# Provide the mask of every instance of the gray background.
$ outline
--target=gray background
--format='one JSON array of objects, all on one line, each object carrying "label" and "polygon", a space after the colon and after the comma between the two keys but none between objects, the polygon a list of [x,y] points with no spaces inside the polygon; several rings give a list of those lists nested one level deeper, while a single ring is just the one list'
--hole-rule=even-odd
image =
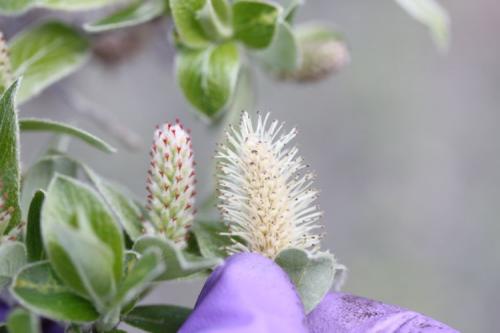
[{"label": "gray background", "polygon": [[[302,154],[318,175],[317,185],[321,190],[320,205],[325,212],[326,238],[324,242],[349,269],[349,277],[343,290],[418,310],[466,332],[492,332],[500,330],[497,322],[500,274],[499,244],[500,228],[500,138],[499,131],[500,46],[498,39],[500,20],[500,2],[493,0],[441,0],[452,16],[453,36],[449,55],[441,56],[435,50],[425,28],[412,20],[391,1],[311,0],[302,11],[299,20],[318,18],[336,25],[346,34],[352,54],[352,64],[338,75],[318,84],[307,85],[277,84],[260,72],[256,75],[258,94],[257,109],[272,112],[273,116],[299,127],[298,144]],[[149,142],[155,125],[179,117],[192,129],[198,168],[200,193],[209,193],[211,157],[215,147],[216,133],[193,116],[176,85],[172,68],[173,50],[167,40],[166,26],[153,31],[142,51],[121,64],[111,67],[94,60],[62,83],[65,88],[92,100],[121,123],[138,133],[144,142],[139,152],[128,152],[123,149],[115,155],[107,156],[75,142],[71,147],[71,154],[87,160],[101,173],[126,184],[140,197],[144,197],[144,186]],[[66,105],[52,89],[22,107],[21,114],[73,121],[120,146],[101,129]],[[192,306],[203,281],[166,283],[149,299],[153,302],[177,303]],[[26,135],[22,137],[24,163],[29,164],[42,149],[46,135]],[[12,28],[12,21],[4,20],[2,30]]]}]

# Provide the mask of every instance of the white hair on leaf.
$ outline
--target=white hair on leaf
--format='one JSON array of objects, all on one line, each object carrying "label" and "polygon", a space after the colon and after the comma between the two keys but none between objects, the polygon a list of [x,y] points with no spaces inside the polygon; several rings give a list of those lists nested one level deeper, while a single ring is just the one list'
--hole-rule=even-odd
[{"label": "white hair on leaf", "polygon": [[12,217],[13,209],[12,207],[6,207],[6,205],[4,195],[0,195],[0,234],[4,233],[3,232],[7,227]]},{"label": "white hair on leaf", "polygon": [[219,207],[224,221],[228,224],[229,228],[227,235],[231,237],[233,244],[227,249],[229,253],[246,252],[257,252],[274,259],[285,248],[301,248],[312,254],[318,251],[321,237],[313,232],[321,227],[317,222],[322,214],[314,203],[318,195],[318,191],[312,188],[313,175],[309,172],[301,173],[306,167],[296,148],[287,146],[296,135],[296,129],[283,133],[284,124],[276,120],[269,123],[269,113],[264,116],[258,115],[255,126],[245,111],[238,127],[230,126],[226,136],[226,143],[222,145],[216,155],[218,170]]},{"label": "white hair on leaf", "polygon": [[7,202],[8,196],[6,192],[5,193],[3,192],[4,188],[3,183],[4,182],[0,181],[0,235],[3,235],[7,228],[11,220],[13,212],[14,212],[14,207],[8,206],[7,207]]}]

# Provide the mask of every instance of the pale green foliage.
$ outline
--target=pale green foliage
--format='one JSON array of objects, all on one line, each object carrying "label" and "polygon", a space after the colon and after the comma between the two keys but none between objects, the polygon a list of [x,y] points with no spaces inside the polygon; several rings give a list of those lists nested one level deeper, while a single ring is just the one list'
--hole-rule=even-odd
[{"label": "pale green foliage", "polygon": [[306,312],[310,312],[323,298],[328,291],[332,288],[337,270],[344,266],[338,265],[333,255],[329,253],[319,253],[314,255],[310,255],[306,252],[300,249],[288,249],[281,252],[276,259],[276,262],[288,273],[295,285],[304,305]]},{"label": "pale green foliage", "polygon": [[2,0],[0,3],[0,13],[11,14],[19,14],[33,8],[43,8],[63,10],[84,10],[96,8],[113,4],[118,2],[120,0]]},{"label": "pale green foliage", "polygon": [[429,28],[434,41],[439,48],[444,51],[448,50],[450,35],[450,27],[449,29],[450,22],[448,14],[444,8],[435,0],[395,0],[404,10],[414,18]]},{"label": "pale green foliage", "polygon": [[15,81],[0,99],[0,194],[2,197],[3,207],[0,207],[0,213],[5,210],[9,210],[9,219],[0,226],[0,236],[7,233],[20,223],[21,213],[19,204],[20,178],[19,151],[19,129],[17,119],[17,113],[15,107],[15,95],[20,81]]},{"label": "pale green foliage", "polygon": [[259,49],[265,48],[272,42],[276,28],[280,11],[280,8],[274,4],[262,2],[245,0],[236,2],[233,6],[234,14],[234,21],[235,37],[243,42],[247,47]]},{"label": "pale green foliage", "polygon": [[181,250],[172,242],[168,240],[153,236],[144,236],[137,240],[134,245],[134,250],[140,253],[144,253],[152,249],[158,249],[162,255],[162,257],[168,268],[159,278],[161,280],[168,280],[184,278],[188,277],[199,272],[213,267],[221,262],[221,260],[216,258],[206,258],[193,255]]},{"label": "pale green foliage", "polygon": [[124,321],[128,324],[148,332],[154,333],[177,332],[178,330],[187,318],[191,312],[191,310],[187,308],[177,306],[165,305],[146,305],[144,306],[138,306],[124,317]]},{"label": "pale green foliage", "polygon": [[48,86],[73,72],[85,63],[88,58],[88,41],[73,28],[62,23],[56,22],[49,22],[35,26],[23,31],[12,39],[9,44],[10,48],[10,58],[13,74],[16,77],[24,76],[19,92],[18,97],[19,104],[38,94]]},{"label": "pale green foliage", "polygon": [[[122,234],[112,216],[93,190],[76,180],[62,176],[55,176],[48,189],[41,216],[43,222],[42,237],[51,265],[68,289],[74,299],[78,295],[88,300],[100,315],[99,325],[103,327],[111,327],[117,323],[120,310],[141,295],[151,282],[166,270],[159,253],[154,249],[143,252],[143,256],[133,261],[132,265],[125,269],[124,248]],[[35,308],[38,304],[30,304]]]},{"label": "pale green foliage", "polygon": [[56,173],[73,177],[75,177],[77,172],[77,166],[75,162],[61,155],[51,155],[43,157],[28,169],[23,176],[23,180],[21,198],[21,208],[23,212],[23,218],[25,219],[28,213],[28,209],[35,193],[39,190],[46,190],[50,182]]},{"label": "pale green foliage", "polygon": [[10,333],[36,333],[40,332],[41,327],[39,318],[35,315],[23,309],[19,308],[10,313],[7,319],[7,328]]},{"label": "pale green foliage", "polygon": [[276,34],[270,46],[266,49],[257,53],[258,57],[265,66],[275,72],[278,71],[294,71],[300,66],[301,60],[298,42],[289,23],[285,21],[279,23]]},{"label": "pale green foliage", "polygon": [[46,251],[51,262],[59,276],[76,292],[91,299],[97,305],[98,311],[104,309],[114,294],[121,279],[123,270],[123,240],[121,232],[110,213],[104,206],[94,191],[78,181],[62,176],[56,176],[49,187],[42,211],[42,219],[43,223],[42,234]]},{"label": "pale green foliage", "polygon": [[143,233],[142,218],[143,220],[143,209],[134,198],[133,194],[129,193],[129,191],[118,184],[115,184],[103,178],[87,166],[82,166],[85,172],[105,201],[116,216],[132,241],[140,237]]},{"label": "pale green foliage", "polygon": [[139,0],[140,1],[135,1],[130,5],[94,22],[85,24],[84,28],[86,31],[94,33],[103,32],[116,29],[128,27],[147,22],[162,15],[166,10],[166,2],[162,0],[145,1]]},{"label": "pale green foliage", "polygon": [[176,69],[178,82],[186,98],[205,118],[212,119],[217,117],[230,103],[233,95],[241,62],[240,52],[236,44],[232,42],[225,42],[232,36],[232,9],[226,0],[172,0],[170,5],[180,46],[176,61]]},{"label": "pale green foliage", "polygon": [[161,257],[159,250],[153,249],[152,250],[145,252],[132,267],[124,279],[113,301],[113,305],[120,307],[127,304],[132,301],[133,301],[138,297],[149,287],[149,283],[153,282],[157,278],[166,270],[166,266]]},{"label": "pale green foliage", "polygon": [[283,5],[284,11],[283,16],[287,22],[293,22],[296,13],[300,7],[300,6],[305,5],[304,4],[306,0],[282,0],[279,2]]},{"label": "pale green foliage", "polygon": [[227,43],[201,50],[196,50],[184,49],[179,52],[176,62],[176,68],[178,81],[187,99],[208,118],[212,118],[217,117],[224,108],[228,105],[230,101],[236,86],[240,65],[240,54],[237,45],[233,43]]},{"label": "pale green foliage", "polygon": [[204,257],[211,258],[223,258],[227,256],[227,252],[226,249],[232,244],[229,237],[228,237],[223,234],[228,232],[227,226],[219,221],[197,221],[193,226],[192,231],[196,238],[200,252]]},{"label": "pale green foliage", "polygon": [[24,306],[36,313],[57,320],[69,321],[78,323],[91,322],[97,319],[99,315],[96,310],[90,302],[84,298],[76,294],[60,280],[47,261],[41,261],[24,267],[17,275],[11,289],[13,296]]},{"label": "pale green foliage", "polygon": [[[346,48],[339,43],[319,49],[316,56],[308,57],[297,38],[293,28],[294,19],[300,6],[304,4],[304,0],[281,0],[277,2],[258,0],[240,0],[232,2],[225,0],[136,0],[93,22],[84,25],[85,30],[93,33],[139,25],[171,12],[175,26],[174,36],[179,48],[180,57],[186,53],[185,48],[198,50],[200,54],[207,53],[222,44],[238,41],[250,50],[258,48],[257,59],[273,74],[287,72],[285,76],[304,81],[311,79],[300,79],[307,70],[292,76],[288,74],[302,68],[314,68],[318,74],[307,76],[315,80],[320,79],[342,66],[332,62],[326,67],[324,58],[333,53],[342,53],[337,58],[345,58]],[[70,28],[58,23],[48,23],[29,32],[22,49],[14,43],[12,52],[14,76],[26,76],[18,101],[22,102],[37,94],[45,88],[78,68],[85,60],[87,41]],[[186,98],[205,117],[213,119],[234,102],[234,91],[228,83],[235,76],[212,74],[218,70],[205,66],[197,66],[179,82]],[[428,26],[437,45],[443,50],[447,49],[449,42],[449,19],[445,10],[434,0],[395,0],[398,4],[417,20]],[[36,7],[44,7],[53,9],[78,10],[101,7],[114,3],[119,0],[5,0],[0,6],[0,11],[14,13]],[[186,76],[199,83],[184,84]],[[240,53],[237,63],[245,61]],[[20,54],[29,59],[18,59]],[[233,63],[234,59],[230,57],[227,61]]]},{"label": "pale green foliage", "polygon": [[[279,5],[262,1],[252,0],[235,1],[231,6],[227,0],[171,0],[171,6],[172,14],[175,24],[179,49],[176,64],[176,68],[179,84],[188,101],[206,118],[215,119],[234,102],[235,88],[239,70],[244,60],[241,49],[236,42],[240,42],[246,47],[253,49],[264,49],[271,45],[276,38],[281,25],[283,10]],[[281,38],[273,44],[279,44],[270,51],[271,65],[281,65],[283,59],[287,65],[291,61],[284,56],[290,49],[290,43],[283,44]],[[297,66],[297,55],[296,48],[292,41],[292,57],[293,67]]]},{"label": "pale green foliage", "polygon": [[114,152],[117,150],[99,138],[79,128],[66,124],[59,122],[43,119],[29,118],[24,119],[19,119],[19,126],[21,131],[42,131],[63,134],[75,137],[98,149],[108,153]]},{"label": "pale green foliage", "polygon": [[26,249],[23,243],[17,242],[8,241],[0,245],[0,291],[4,289],[10,282],[14,276],[26,263]]},{"label": "pale green foliage", "polygon": [[0,12],[8,14],[18,14],[30,8],[34,5],[35,1],[33,0],[3,0],[0,4]]},{"label": "pale green foliage", "polygon": [[210,43],[209,36],[207,36],[201,23],[197,19],[197,13],[204,7],[206,0],[171,0],[170,3],[172,15],[176,29],[182,41],[182,43],[191,48],[202,48],[207,47]]},{"label": "pale green foliage", "polygon": [[197,21],[200,23],[205,35],[212,41],[221,41],[231,36],[232,32],[231,25],[231,12],[229,3],[225,0],[207,0],[202,8],[197,12],[196,17]]}]

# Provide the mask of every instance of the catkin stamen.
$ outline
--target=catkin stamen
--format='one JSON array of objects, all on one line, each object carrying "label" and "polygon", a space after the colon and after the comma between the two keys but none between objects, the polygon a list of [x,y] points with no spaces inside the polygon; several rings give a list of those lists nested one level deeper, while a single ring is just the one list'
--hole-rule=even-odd
[{"label": "catkin stamen", "polygon": [[226,136],[226,143],[222,145],[216,156],[218,163],[219,208],[223,218],[230,228],[228,233],[233,243],[228,249],[228,253],[245,252],[258,252],[270,258],[276,257],[282,250],[292,247],[298,247],[313,253],[317,251],[319,246],[319,237],[311,232],[319,227],[316,223],[322,214],[313,203],[317,197],[317,191],[311,188],[313,176],[309,173],[301,173],[305,166],[295,147],[287,148],[288,143],[297,135],[295,130],[282,134],[283,124],[274,121],[269,124],[269,113],[264,117],[259,115],[255,127],[246,112],[244,112],[239,127],[231,127]]}]

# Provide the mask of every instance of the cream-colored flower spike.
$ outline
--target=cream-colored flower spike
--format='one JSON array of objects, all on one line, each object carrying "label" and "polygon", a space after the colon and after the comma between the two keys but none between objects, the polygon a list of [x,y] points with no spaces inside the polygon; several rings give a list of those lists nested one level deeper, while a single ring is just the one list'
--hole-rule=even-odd
[{"label": "cream-colored flower spike", "polygon": [[255,126],[248,114],[243,112],[239,126],[229,128],[227,135],[227,142],[221,146],[216,156],[218,163],[218,184],[220,195],[219,207],[224,220],[229,226],[229,234],[233,243],[228,249],[228,253],[245,252],[257,252],[274,259],[283,249],[294,247],[303,249],[313,254],[319,249],[320,236],[313,232],[321,226],[317,222],[322,214],[314,203],[319,192],[311,188],[313,176],[310,172],[300,174],[306,167],[298,154],[298,148],[286,146],[296,135],[297,131],[293,129],[287,133],[282,133],[283,125],[276,120],[269,123],[269,113],[262,117],[259,113]]},{"label": "cream-colored flower spike", "polygon": [[144,222],[145,234],[163,235],[177,244],[181,247],[185,247],[187,233],[192,224],[195,212],[194,208],[195,194],[195,165],[190,134],[177,119],[175,124],[166,124],[156,129],[154,136],[154,140],[150,154],[151,159],[147,182],[149,220]]}]

